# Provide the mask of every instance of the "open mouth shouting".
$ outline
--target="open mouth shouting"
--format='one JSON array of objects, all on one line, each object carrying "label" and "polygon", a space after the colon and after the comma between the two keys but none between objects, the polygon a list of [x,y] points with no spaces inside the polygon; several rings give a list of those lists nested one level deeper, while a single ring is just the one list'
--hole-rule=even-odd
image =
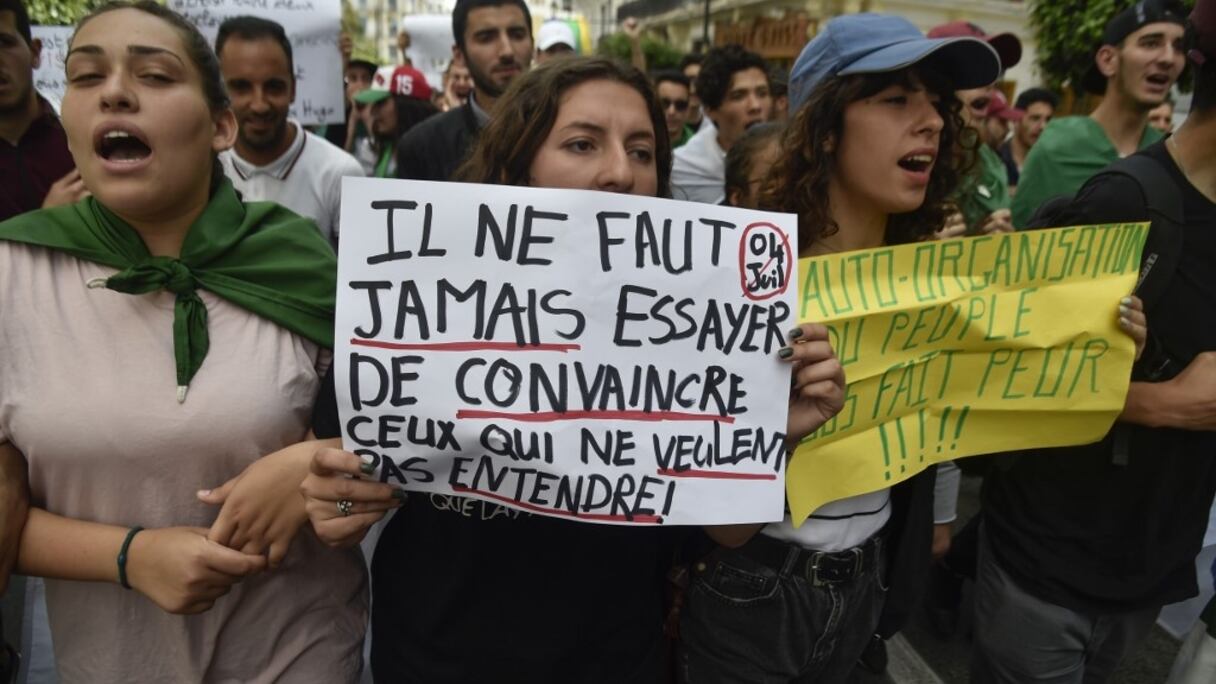
[{"label": "open mouth shouting", "polygon": [[899,159],[897,163],[904,171],[910,174],[917,180],[927,182],[936,157],[936,150],[924,149],[915,151]]},{"label": "open mouth shouting", "polygon": [[1155,93],[1163,93],[1167,92],[1171,84],[1171,79],[1168,73],[1149,73],[1145,79],[1151,91]]},{"label": "open mouth shouting", "polygon": [[102,125],[94,136],[94,150],[107,169],[114,172],[123,172],[138,169],[145,165],[153,154],[145,135],[136,127],[122,123]]}]

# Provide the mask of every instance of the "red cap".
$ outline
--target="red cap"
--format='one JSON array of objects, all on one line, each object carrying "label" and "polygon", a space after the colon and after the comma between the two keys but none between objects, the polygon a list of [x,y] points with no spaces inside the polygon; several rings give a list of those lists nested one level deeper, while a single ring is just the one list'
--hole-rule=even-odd
[{"label": "red cap", "polygon": [[369,88],[355,95],[353,99],[357,102],[364,103],[373,103],[392,95],[403,95],[417,99],[428,100],[432,97],[432,90],[422,73],[407,64],[394,67],[380,67],[376,72]]},{"label": "red cap", "polygon": [[936,26],[927,33],[927,37],[932,39],[966,37],[978,38],[987,42],[999,54],[1002,69],[1008,69],[1019,63],[1022,55],[1022,47],[1020,39],[1012,33],[1005,33],[989,36],[976,24],[963,20],[959,20]]},{"label": "red cap", "polygon": [[1003,93],[998,90],[993,90],[986,113],[990,117],[994,116],[1008,121],[1015,122],[1021,120],[1025,113],[1024,111],[1010,106]]}]

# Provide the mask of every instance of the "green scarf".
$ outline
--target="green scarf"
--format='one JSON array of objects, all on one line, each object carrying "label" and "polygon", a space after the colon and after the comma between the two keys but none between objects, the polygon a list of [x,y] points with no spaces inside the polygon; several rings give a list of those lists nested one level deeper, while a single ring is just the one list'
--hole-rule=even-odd
[{"label": "green scarf", "polygon": [[224,178],[203,212],[187,232],[179,258],[151,256],[137,232],[91,196],[73,205],[29,212],[0,223],[0,239],[58,250],[81,259],[119,269],[117,274],[88,284],[130,294],[143,294],[163,289],[176,294],[173,331],[179,402],[184,401],[187,388],[204,361],[209,348],[207,309],[195,290],[203,288],[324,347],[332,349],[336,283],[336,259],[329,245],[312,222],[272,202],[242,203],[230,182]]}]

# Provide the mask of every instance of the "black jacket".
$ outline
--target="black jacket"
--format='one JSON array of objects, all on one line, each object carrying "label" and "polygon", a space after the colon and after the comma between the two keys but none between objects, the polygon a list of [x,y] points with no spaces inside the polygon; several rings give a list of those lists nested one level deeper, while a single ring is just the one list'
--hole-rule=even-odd
[{"label": "black jacket", "polygon": [[476,142],[480,129],[470,101],[459,108],[431,117],[415,126],[399,139],[397,146],[397,176],[402,179],[440,181],[447,181],[467,156]]}]

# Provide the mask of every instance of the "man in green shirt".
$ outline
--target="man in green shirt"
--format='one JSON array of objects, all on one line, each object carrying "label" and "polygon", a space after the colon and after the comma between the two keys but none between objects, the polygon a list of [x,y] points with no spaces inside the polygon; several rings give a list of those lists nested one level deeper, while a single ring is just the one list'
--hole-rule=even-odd
[{"label": "man in green shirt", "polygon": [[1141,0],[1109,20],[1105,28],[1103,42],[1083,83],[1089,92],[1104,93],[1104,98],[1091,115],[1057,118],[1049,124],[1027,157],[1012,205],[1014,226],[1024,229],[1041,204],[1054,197],[1075,194],[1087,179],[1114,161],[1160,140],[1163,135],[1148,126],[1148,112],[1166,99],[1183,68],[1185,56],[1182,50],[1183,26],[1186,10],[1174,0]]}]

